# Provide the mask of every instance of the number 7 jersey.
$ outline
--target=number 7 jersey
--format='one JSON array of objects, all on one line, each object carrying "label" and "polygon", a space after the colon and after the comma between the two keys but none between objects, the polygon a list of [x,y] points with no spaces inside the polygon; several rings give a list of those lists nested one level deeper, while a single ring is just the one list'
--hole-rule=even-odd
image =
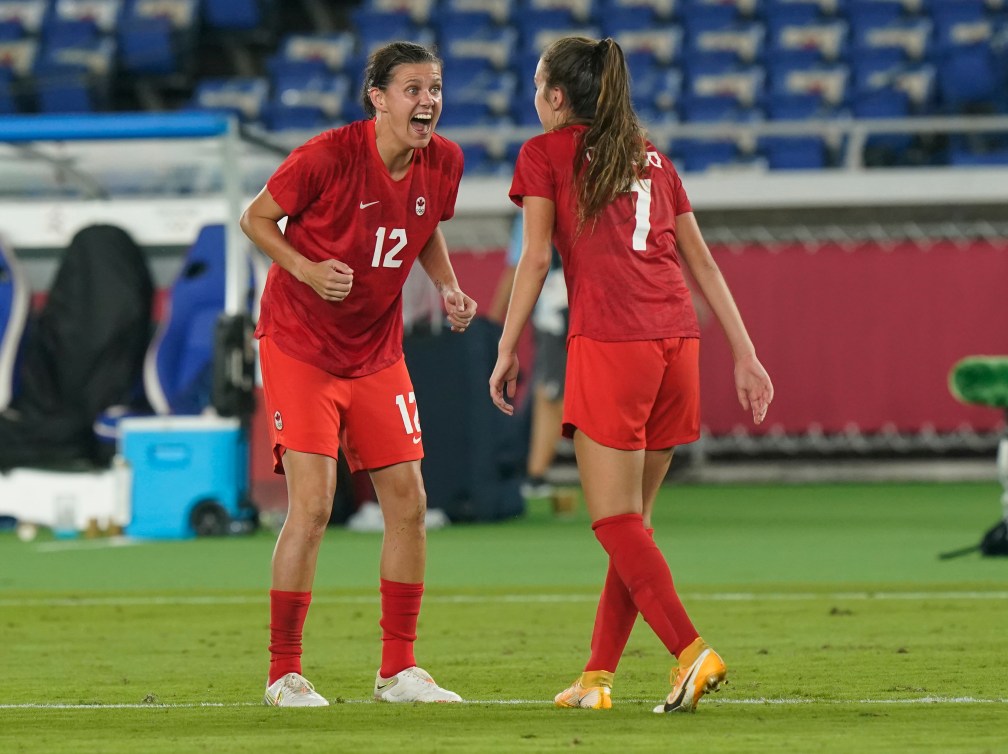
[{"label": "number 7 jersey", "polygon": [[354,270],[352,290],[342,302],[326,302],[312,289],[276,264],[271,265],[262,301],[256,336],[270,336],[283,353],[342,377],[351,378],[371,374],[395,363],[403,354],[402,288],[415,260],[442,221],[452,217],[463,167],[462,149],[435,133],[426,148],[415,150],[407,174],[397,182],[392,179],[377,150],[374,120],[365,120],[321,133],[292,152],[267,182],[267,190],[288,216],[284,237],[299,252],[313,263],[335,258]]},{"label": "number 7 jersey", "polygon": [[533,137],[523,145],[517,160],[509,197],[521,207],[524,196],[543,197],[556,203],[553,243],[562,259],[568,291],[570,319],[568,337],[582,335],[601,341],[645,340],[672,337],[699,337],[699,329],[689,290],[686,285],[677,248],[676,217],[692,210],[681,181],[670,160],[647,142],[649,172],[630,192],[620,195],[594,219],[589,218],[578,232],[576,180],[573,169],[578,142],[587,127],[569,126]]}]

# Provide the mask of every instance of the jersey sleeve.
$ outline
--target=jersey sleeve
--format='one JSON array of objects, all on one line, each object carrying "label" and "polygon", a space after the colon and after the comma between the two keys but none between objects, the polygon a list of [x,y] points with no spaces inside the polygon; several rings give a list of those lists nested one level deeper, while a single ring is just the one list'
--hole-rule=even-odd
[{"label": "jersey sleeve", "polygon": [[267,189],[273,198],[289,217],[297,216],[319,196],[328,182],[335,179],[333,162],[327,151],[313,140],[294,150],[283,162],[267,182]]},{"label": "jersey sleeve", "polygon": [[675,215],[679,215],[692,212],[692,207],[680,177],[675,168],[669,159],[668,163],[672,171],[672,179],[675,207]]},{"label": "jersey sleeve", "polygon": [[440,221],[445,221],[453,218],[460,183],[464,168],[464,157],[461,148],[456,144],[450,143],[449,157],[446,161],[448,180],[448,189]]},{"label": "jersey sleeve", "polygon": [[522,146],[517,159],[511,188],[509,194],[510,199],[518,206],[522,206],[523,196],[536,196],[556,201],[556,188],[548,155],[542,138],[537,137],[528,141]]}]

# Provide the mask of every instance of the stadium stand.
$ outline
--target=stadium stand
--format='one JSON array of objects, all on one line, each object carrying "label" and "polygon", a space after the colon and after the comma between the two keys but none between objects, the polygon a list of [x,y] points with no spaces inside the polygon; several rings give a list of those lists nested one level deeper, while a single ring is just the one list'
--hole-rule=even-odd
[{"label": "stadium stand", "polygon": [[[228,109],[239,113],[244,123],[271,131],[320,129],[360,117],[355,102],[366,54],[390,40],[404,38],[438,45],[447,73],[443,127],[498,129],[536,126],[531,78],[541,49],[558,36],[575,33],[614,36],[629,55],[636,104],[647,126],[725,122],[753,124],[1008,113],[1008,5],[1002,0],[439,0],[368,0],[338,3],[265,0],[0,0],[0,112],[72,112],[113,109]],[[675,149],[691,166],[763,164],[771,169],[831,167],[841,159],[837,149],[812,130],[801,137],[771,133],[732,141],[677,137]],[[870,136],[860,160],[867,165],[986,164],[1004,159],[1002,140],[969,138],[922,141],[904,131]],[[508,166],[515,150],[486,139],[465,146],[474,157],[470,171],[496,173]]]}]

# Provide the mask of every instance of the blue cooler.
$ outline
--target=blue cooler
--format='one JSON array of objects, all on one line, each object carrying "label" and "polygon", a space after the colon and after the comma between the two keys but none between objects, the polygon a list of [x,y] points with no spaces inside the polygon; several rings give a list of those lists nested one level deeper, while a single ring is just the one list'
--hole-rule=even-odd
[{"label": "blue cooler", "polygon": [[189,538],[198,535],[218,535],[252,530],[256,512],[247,500],[249,448],[246,436],[238,419],[213,416],[156,416],[123,419],[120,424],[120,453],[132,469],[131,491],[132,515],[125,532],[132,537],[171,539]]}]

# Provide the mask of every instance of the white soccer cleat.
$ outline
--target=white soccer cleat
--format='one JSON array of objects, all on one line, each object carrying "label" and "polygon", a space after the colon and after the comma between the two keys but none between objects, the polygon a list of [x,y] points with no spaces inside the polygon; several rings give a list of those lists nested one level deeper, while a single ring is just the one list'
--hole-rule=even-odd
[{"label": "white soccer cleat", "polygon": [[264,697],[264,705],[280,707],[314,707],[329,706],[329,702],[315,691],[313,685],[299,674],[291,672],[285,675],[267,687]]},{"label": "white soccer cleat", "polygon": [[455,692],[441,688],[425,670],[415,666],[406,669],[389,678],[384,678],[378,673],[376,677],[373,695],[376,700],[397,703],[409,702],[436,703],[462,702],[461,697]]}]

